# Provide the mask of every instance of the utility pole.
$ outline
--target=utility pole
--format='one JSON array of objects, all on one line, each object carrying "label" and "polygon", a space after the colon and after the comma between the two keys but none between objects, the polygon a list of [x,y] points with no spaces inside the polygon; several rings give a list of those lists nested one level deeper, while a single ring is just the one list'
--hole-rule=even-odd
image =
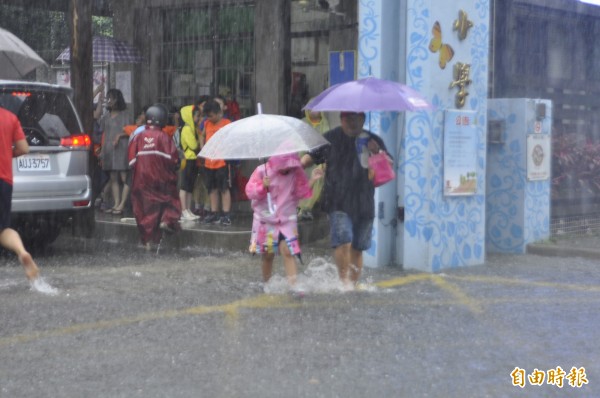
[{"label": "utility pole", "polygon": [[[92,29],[92,0],[69,0],[68,18],[71,36],[70,49],[71,57],[70,61],[71,83],[74,94],[74,103],[82,120],[84,132],[91,136],[93,132],[94,121],[93,116],[93,69],[92,60],[93,52]],[[78,213],[73,221],[73,233],[81,236],[92,237],[95,226],[94,200],[99,192],[94,192],[95,186],[92,182],[92,202],[90,208]],[[90,145],[89,156],[89,173],[93,181],[99,167],[93,152],[93,145]]]},{"label": "utility pole", "polygon": [[92,96],[93,90],[92,40],[92,2],[88,0],[70,0],[69,7],[69,16],[71,36],[70,50],[71,58],[70,64],[71,78],[71,85],[74,91],[74,99],[75,105],[79,112],[86,133],[91,135],[93,128],[93,100]]}]

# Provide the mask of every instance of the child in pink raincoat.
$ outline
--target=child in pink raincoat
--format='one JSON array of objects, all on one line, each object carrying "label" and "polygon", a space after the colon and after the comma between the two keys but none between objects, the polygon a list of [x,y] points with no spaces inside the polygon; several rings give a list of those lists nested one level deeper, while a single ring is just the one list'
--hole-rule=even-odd
[{"label": "child in pink raincoat", "polygon": [[254,213],[250,248],[250,252],[262,254],[262,265],[263,281],[267,282],[271,278],[274,256],[277,251],[283,256],[285,270],[288,282],[292,288],[295,284],[297,271],[294,256],[301,253],[298,237],[297,226],[297,207],[300,199],[307,198],[313,195],[309,184],[323,175],[314,172],[310,182],[304,172],[298,154],[287,154],[271,157],[267,163],[258,166],[252,174],[246,186],[245,191],[249,199]]}]

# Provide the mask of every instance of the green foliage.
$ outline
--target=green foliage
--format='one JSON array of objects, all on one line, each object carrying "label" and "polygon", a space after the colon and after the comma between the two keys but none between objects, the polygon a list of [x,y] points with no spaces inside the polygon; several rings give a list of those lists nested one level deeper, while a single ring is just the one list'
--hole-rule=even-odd
[{"label": "green foliage", "polygon": [[92,33],[94,36],[99,35],[113,37],[113,22],[112,18],[96,16],[92,16]]},{"label": "green foliage", "polygon": [[65,14],[60,12],[56,12],[33,8],[26,10],[22,8],[8,5],[0,5],[0,19],[4,28],[10,31],[26,43],[50,64],[58,54],[69,44],[70,36],[68,25]]},{"label": "green foliage", "polygon": [[226,35],[246,33],[252,33],[254,29],[254,9],[246,6],[231,6],[220,9],[218,16],[218,20],[219,34]]},{"label": "green foliage", "polygon": [[[71,33],[70,32],[67,14],[63,12],[51,11],[40,8],[31,8],[25,9],[22,7],[7,5],[0,5],[0,21],[2,21],[2,27],[10,31],[22,40],[38,53],[42,58],[50,64],[52,64],[57,56],[70,44]],[[104,17],[92,17],[93,24],[92,29],[93,34],[100,34],[110,36],[113,34],[112,18]]]}]

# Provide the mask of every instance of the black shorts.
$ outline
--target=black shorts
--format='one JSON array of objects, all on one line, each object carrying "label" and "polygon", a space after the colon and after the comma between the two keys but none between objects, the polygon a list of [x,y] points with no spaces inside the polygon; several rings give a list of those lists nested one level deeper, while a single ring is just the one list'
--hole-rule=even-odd
[{"label": "black shorts", "polygon": [[214,190],[218,190],[222,192],[227,191],[231,186],[231,177],[229,171],[229,166],[227,165],[217,169],[205,169],[205,184],[206,188],[209,193]]},{"label": "black shorts", "polygon": [[180,189],[186,192],[191,193],[193,192],[196,179],[198,172],[198,167],[196,163],[195,159],[186,159],[185,166],[182,172],[181,187]]},{"label": "black shorts", "polygon": [[11,204],[13,187],[4,180],[0,180],[0,231],[2,231],[10,226],[11,218]]}]

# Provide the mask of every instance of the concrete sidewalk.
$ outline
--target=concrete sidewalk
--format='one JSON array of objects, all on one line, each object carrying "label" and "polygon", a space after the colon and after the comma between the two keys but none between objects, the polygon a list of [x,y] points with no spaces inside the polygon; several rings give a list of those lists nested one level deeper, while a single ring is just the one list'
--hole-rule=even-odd
[{"label": "concrete sidewalk", "polygon": [[[232,217],[232,226],[209,225],[196,221],[181,222],[182,232],[171,236],[165,236],[163,247],[175,249],[189,248],[211,253],[234,252],[247,252],[251,233],[252,216],[249,212],[238,212]],[[546,241],[527,245],[527,253],[552,257],[577,257],[593,259],[600,259],[600,235],[592,234],[585,235],[560,235]],[[97,211],[95,236],[100,239],[134,245],[140,244],[139,235],[134,219],[130,217],[119,217]],[[313,221],[299,221],[298,226],[301,245],[308,250],[316,250],[324,253],[329,253],[328,239],[329,233],[329,227],[326,215],[322,213],[317,213]]]},{"label": "concrete sidewalk", "polygon": [[[252,214],[247,212],[233,213],[231,226],[204,224],[198,221],[187,221],[181,222],[182,232],[170,236],[166,234],[162,246],[168,248],[190,248],[210,252],[246,252],[249,248],[252,220]],[[112,215],[96,211],[96,219],[95,236],[99,239],[133,245],[140,244],[139,234],[134,218]],[[315,214],[315,219],[311,221],[299,221],[298,226],[299,239],[302,245],[321,241],[328,236],[329,228],[326,214]]]},{"label": "concrete sidewalk", "polygon": [[584,235],[562,235],[556,236],[546,241],[527,245],[527,254],[535,254],[544,256],[561,257],[577,257],[593,259],[600,259],[600,236],[595,234],[588,234]]}]

